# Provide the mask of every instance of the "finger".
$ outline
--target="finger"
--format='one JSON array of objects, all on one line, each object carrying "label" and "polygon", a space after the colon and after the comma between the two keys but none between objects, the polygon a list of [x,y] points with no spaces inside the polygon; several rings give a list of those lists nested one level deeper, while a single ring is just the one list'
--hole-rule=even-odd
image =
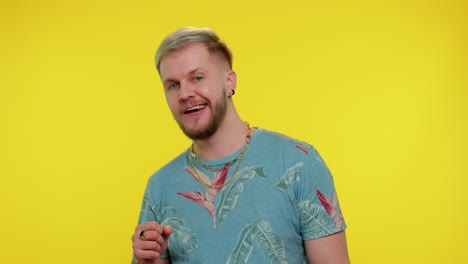
[{"label": "finger", "polygon": [[163,228],[161,225],[154,221],[149,221],[151,222],[146,222],[139,225],[135,228],[136,233],[140,233],[142,231],[153,230],[155,231],[162,232]]},{"label": "finger", "polygon": [[142,240],[142,238],[141,236],[143,231],[144,239],[148,240],[147,237],[146,232],[152,230],[161,233],[163,232],[163,227],[156,222],[152,221],[150,222],[146,222],[137,226],[135,229],[135,233],[132,236],[132,241]]},{"label": "finger", "polygon": [[133,242],[140,241],[151,240],[149,239],[148,238],[148,233],[151,231],[147,231],[137,230],[132,236],[132,240]]},{"label": "finger", "polygon": [[157,242],[155,241],[143,241],[142,240],[134,242],[133,247],[134,249],[145,250],[150,250],[158,252],[162,252],[161,251],[162,246]]},{"label": "finger", "polygon": [[162,234],[156,231],[145,231],[144,233],[144,237],[139,236],[138,238],[139,240],[148,241],[155,241],[160,244],[161,244],[164,242],[164,238]]},{"label": "finger", "polygon": [[169,225],[168,225],[164,227],[163,230],[163,235],[162,233],[164,240],[167,240],[172,233],[173,231],[173,227]]},{"label": "finger", "polygon": [[134,255],[135,257],[138,261],[152,259],[156,259],[160,257],[161,255],[160,253],[155,251],[149,250],[134,249]]},{"label": "finger", "polygon": [[[139,238],[144,241],[147,240],[145,236],[145,231],[141,231],[139,235]],[[148,230],[147,232],[149,232]]]}]

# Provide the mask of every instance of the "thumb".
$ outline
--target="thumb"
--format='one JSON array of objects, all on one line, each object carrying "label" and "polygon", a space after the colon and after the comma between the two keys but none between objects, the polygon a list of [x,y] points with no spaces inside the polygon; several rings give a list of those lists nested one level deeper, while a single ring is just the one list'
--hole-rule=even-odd
[{"label": "thumb", "polygon": [[162,234],[164,239],[167,240],[168,240],[169,236],[171,235],[173,231],[173,227],[170,225],[168,225],[164,227],[163,230],[163,234]]}]

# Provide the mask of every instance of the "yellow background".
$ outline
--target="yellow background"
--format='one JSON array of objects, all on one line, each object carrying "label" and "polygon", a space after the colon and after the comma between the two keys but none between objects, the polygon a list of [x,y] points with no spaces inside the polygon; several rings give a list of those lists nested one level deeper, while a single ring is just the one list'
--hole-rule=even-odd
[{"label": "yellow background", "polygon": [[130,237],[136,224],[143,192],[148,176],[190,145],[169,114],[152,56],[165,34],[185,25],[213,27],[231,47],[235,55],[234,67],[238,74],[238,88],[234,99],[241,116],[253,125],[275,130],[309,142],[318,148],[332,171],[347,224],[350,256],[353,263],[464,263],[468,260],[467,201],[467,71],[467,4],[463,1],[117,1],[2,0],[0,4],[0,177],[1,218],[0,227],[0,263],[129,263],[132,254]]}]

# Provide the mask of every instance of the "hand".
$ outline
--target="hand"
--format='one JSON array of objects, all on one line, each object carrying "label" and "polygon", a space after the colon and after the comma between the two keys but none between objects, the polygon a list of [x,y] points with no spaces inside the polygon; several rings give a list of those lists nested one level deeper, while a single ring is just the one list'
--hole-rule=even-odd
[{"label": "hand", "polygon": [[[173,230],[173,228],[169,225],[164,227],[153,221],[151,222],[147,222],[139,225],[135,228],[135,232],[132,237],[134,255],[137,261],[142,264],[148,263],[157,263],[163,253],[166,251],[168,243],[168,239]],[[143,230],[143,236],[140,236],[142,233]]]}]

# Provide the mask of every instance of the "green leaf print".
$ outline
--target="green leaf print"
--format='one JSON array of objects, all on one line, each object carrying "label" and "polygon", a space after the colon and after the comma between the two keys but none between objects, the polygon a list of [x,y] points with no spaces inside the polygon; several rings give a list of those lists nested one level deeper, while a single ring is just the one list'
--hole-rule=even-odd
[{"label": "green leaf print", "polygon": [[300,180],[301,168],[303,166],[303,162],[300,162],[290,168],[287,169],[284,175],[280,178],[276,184],[276,186],[286,192],[290,191],[289,190],[289,186],[295,182],[296,182]]},{"label": "green leaf print", "polygon": [[173,233],[169,236],[168,247],[172,259],[183,259],[194,249],[198,247],[198,241],[196,236],[190,229],[185,226],[185,223],[182,219],[174,217],[175,212],[174,208],[168,206],[164,203],[159,203],[152,208],[156,216],[157,221],[161,226],[171,225],[173,228]]},{"label": "green leaf print", "polygon": [[255,240],[257,244],[260,248],[264,255],[269,259],[270,263],[287,263],[285,251],[284,242],[278,239],[274,233],[270,225],[265,221],[260,221],[257,225],[255,235]]},{"label": "green leaf print", "polygon": [[300,220],[301,224],[304,228],[303,233],[308,234],[312,234],[313,236],[307,239],[312,239],[328,235],[339,231],[335,224],[326,211],[321,205],[311,203],[309,200],[304,200],[299,202],[297,206],[300,216]]},{"label": "green leaf print", "polygon": [[265,176],[266,178],[265,170],[264,172],[264,167],[260,167],[260,166],[258,167],[254,167],[255,172],[259,175],[264,178]]},{"label": "green leaf print", "polygon": [[226,264],[242,264],[247,263],[253,248],[253,239],[255,234],[255,230],[258,223],[261,219],[258,219],[244,227],[241,231],[239,235],[238,241],[236,246],[227,260]]},{"label": "green leaf print", "polygon": [[227,213],[233,210],[237,203],[237,201],[244,188],[244,182],[253,178],[253,177],[259,170],[263,173],[258,175],[262,177],[266,177],[263,170],[261,166],[256,167],[247,167],[241,170],[231,184],[225,186],[223,191],[219,202],[216,209],[216,223],[220,223],[226,216]]},{"label": "green leaf print", "polygon": [[156,219],[156,222],[161,223],[167,218],[172,217],[175,213],[175,209],[172,207],[167,206],[167,204],[165,203],[159,203],[151,207]]},{"label": "green leaf print", "polygon": [[184,222],[180,219],[174,218],[169,218],[165,225],[169,224],[174,228],[172,233],[169,237],[168,246],[171,256],[172,260],[178,259],[182,259],[186,258],[189,253],[194,249],[198,247],[198,241],[195,235],[190,229],[186,227]]},{"label": "green leaf print", "polygon": [[256,220],[243,228],[239,235],[237,243],[226,263],[229,264],[247,263],[253,249],[253,242],[254,240],[262,252],[268,259],[272,263],[287,263],[285,252],[284,242],[281,241],[277,238],[268,222],[260,219],[262,218],[257,218]]}]

